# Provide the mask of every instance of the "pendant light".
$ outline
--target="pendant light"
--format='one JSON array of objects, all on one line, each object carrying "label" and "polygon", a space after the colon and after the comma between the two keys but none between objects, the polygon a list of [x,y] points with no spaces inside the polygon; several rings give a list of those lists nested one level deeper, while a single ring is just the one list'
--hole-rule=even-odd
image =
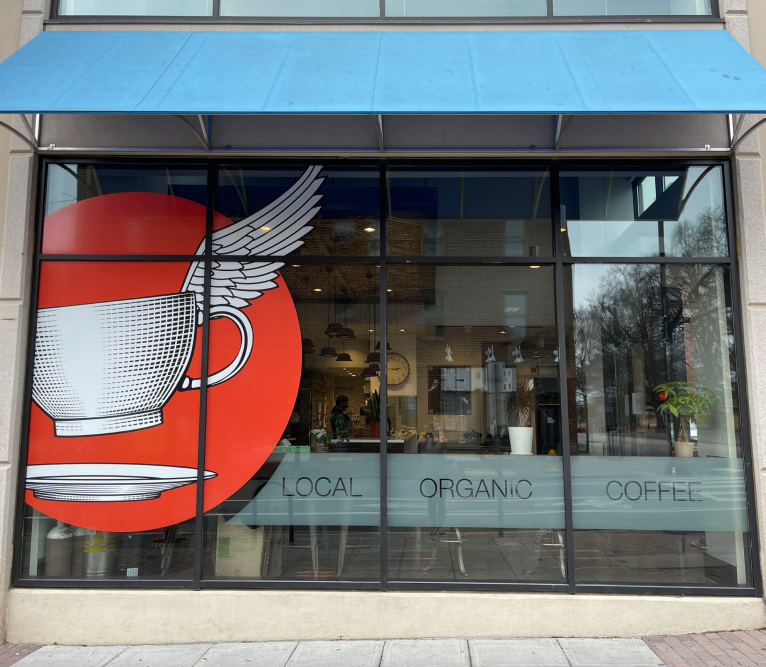
[{"label": "pendant light", "polygon": [[[336,321],[329,323],[329,308],[328,310],[328,325],[324,333],[328,338],[337,337],[339,338],[344,329],[343,325]],[[333,320],[337,320],[336,306],[337,290],[337,274],[334,280],[334,284],[332,294]],[[328,272],[333,272],[333,267],[328,267]]]},{"label": "pendant light", "polygon": [[[326,329],[325,335],[328,335],[328,345],[322,348],[318,356],[325,357],[336,357],[338,353],[335,348],[329,345],[329,340],[332,336],[332,334],[328,334]],[[328,277],[328,290],[329,292],[330,275],[333,271],[333,267],[327,267]],[[328,302],[328,329],[329,331],[330,311],[330,302]]]}]

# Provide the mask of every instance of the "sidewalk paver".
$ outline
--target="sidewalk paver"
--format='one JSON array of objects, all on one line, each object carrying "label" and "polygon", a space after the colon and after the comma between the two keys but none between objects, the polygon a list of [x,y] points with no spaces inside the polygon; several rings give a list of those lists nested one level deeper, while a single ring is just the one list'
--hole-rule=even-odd
[{"label": "sidewalk paver", "polygon": [[195,663],[194,667],[284,667],[298,646],[298,642],[255,642],[251,643],[224,643],[214,645]]},{"label": "sidewalk paver", "polygon": [[680,635],[663,635],[638,638],[599,638],[419,639],[253,642],[131,646],[58,646],[0,645],[0,667],[766,667],[766,630]]},{"label": "sidewalk paver", "polygon": [[112,662],[108,663],[110,667],[191,667],[197,663],[211,647],[211,644],[186,644],[184,645],[136,646],[127,648],[116,658]]},{"label": "sidewalk paver", "polygon": [[307,641],[300,642],[287,663],[286,667],[379,667],[384,641]]},{"label": "sidewalk paver", "polygon": [[613,667],[618,665],[622,667],[663,667],[663,663],[647,645],[642,639],[617,639],[563,638],[558,640],[564,652],[572,667]]},{"label": "sidewalk paver", "polygon": [[40,648],[40,645],[22,645],[4,644],[0,646],[0,667],[11,667],[20,661],[24,658]]},{"label": "sidewalk paver", "polygon": [[555,639],[542,638],[538,639],[492,639],[468,640],[472,667],[569,667],[569,663],[559,643]]},{"label": "sidewalk paver", "polygon": [[114,662],[112,661],[126,650],[126,646],[70,646],[50,645],[42,647],[15,664],[19,667],[101,667]]},{"label": "sidewalk paver", "polygon": [[385,642],[381,667],[470,667],[468,641],[461,639],[414,639],[412,640],[389,640]]}]

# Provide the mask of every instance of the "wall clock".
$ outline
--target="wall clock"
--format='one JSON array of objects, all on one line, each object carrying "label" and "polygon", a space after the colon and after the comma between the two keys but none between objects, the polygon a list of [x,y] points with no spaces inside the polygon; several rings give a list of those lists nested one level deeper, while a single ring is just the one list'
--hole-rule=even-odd
[{"label": "wall clock", "polygon": [[405,357],[398,353],[389,352],[387,355],[387,386],[397,386],[402,384],[408,379],[410,372],[410,367],[409,363]]}]

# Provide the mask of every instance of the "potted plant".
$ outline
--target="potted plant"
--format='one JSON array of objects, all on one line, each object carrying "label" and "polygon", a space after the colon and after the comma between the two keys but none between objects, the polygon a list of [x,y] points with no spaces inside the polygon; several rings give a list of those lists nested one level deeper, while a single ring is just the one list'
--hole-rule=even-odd
[{"label": "potted plant", "polygon": [[534,384],[534,379],[530,377],[518,377],[515,390],[510,393],[507,403],[507,412],[509,416],[509,437],[512,454],[522,454],[527,455],[532,454],[534,431],[531,425],[531,420],[536,408],[537,396],[537,390]]},{"label": "potted plant", "polygon": [[376,390],[372,392],[370,399],[370,420],[371,434],[373,438],[380,438],[380,399],[379,392]]},{"label": "potted plant", "polygon": [[661,384],[654,388],[662,402],[656,411],[667,418],[671,415],[679,420],[677,440],[673,442],[676,457],[692,457],[694,444],[689,438],[689,424],[693,422],[700,425],[704,425],[706,416],[710,413],[716,396],[711,390],[691,382],[678,381]]}]

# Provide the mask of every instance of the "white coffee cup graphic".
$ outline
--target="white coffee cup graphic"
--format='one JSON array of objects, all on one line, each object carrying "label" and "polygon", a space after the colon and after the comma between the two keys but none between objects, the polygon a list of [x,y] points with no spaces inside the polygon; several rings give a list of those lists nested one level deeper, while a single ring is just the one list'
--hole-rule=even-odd
[{"label": "white coffee cup graphic", "polygon": [[[194,292],[187,291],[175,294],[42,309],[38,310],[33,381],[33,400],[54,421],[55,435],[59,437],[92,436],[127,432],[159,426],[163,421],[162,410],[176,390],[200,389],[200,380],[186,375],[194,348],[197,328],[197,310]],[[213,386],[231,379],[245,366],[252,350],[252,329],[249,319],[238,309],[224,304],[210,307],[210,319],[226,317],[237,325],[241,338],[240,348],[234,360],[225,368],[209,375],[208,385]]]}]

